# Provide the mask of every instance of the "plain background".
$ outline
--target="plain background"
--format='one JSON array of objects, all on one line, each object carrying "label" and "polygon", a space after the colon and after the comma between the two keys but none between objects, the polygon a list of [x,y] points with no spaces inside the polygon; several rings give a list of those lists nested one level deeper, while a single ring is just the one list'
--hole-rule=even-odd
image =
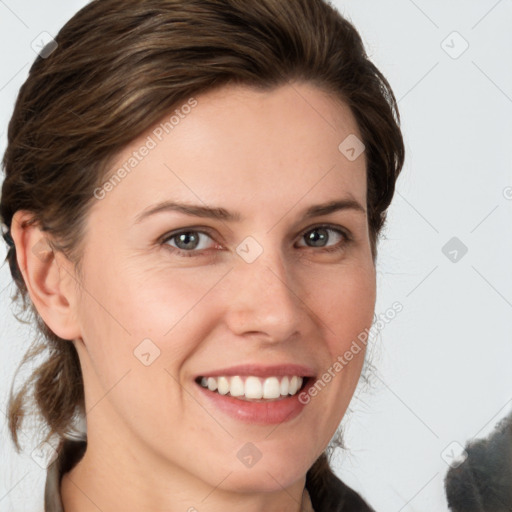
[{"label": "plain background", "polygon": [[[389,80],[399,102],[407,157],[379,250],[377,316],[398,300],[404,308],[380,333],[371,347],[372,362],[376,367],[370,388],[359,389],[343,422],[347,450],[338,452],[335,471],[350,485],[359,491],[379,512],[408,512],[447,511],[442,482],[450,464],[467,440],[488,435],[498,420],[512,411],[512,256],[512,2],[505,0],[429,0],[342,0],[333,3],[356,26],[363,38],[369,55]],[[6,400],[16,366],[32,335],[13,318],[9,299],[14,290],[6,263],[0,269],[0,432],[0,511],[39,509],[42,501],[45,473],[27,454],[15,455],[5,427]],[[18,90],[36,56],[30,45],[43,30],[53,35],[86,2],[77,0],[0,0],[0,151],[5,150],[7,125]],[[0,257],[6,256],[2,245]]]}]

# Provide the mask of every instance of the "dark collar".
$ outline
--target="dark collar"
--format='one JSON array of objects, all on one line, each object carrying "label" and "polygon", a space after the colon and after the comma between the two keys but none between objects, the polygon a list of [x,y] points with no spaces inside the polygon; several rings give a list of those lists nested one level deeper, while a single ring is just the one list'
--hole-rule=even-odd
[{"label": "dark collar", "polygon": [[65,439],[61,443],[58,450],[58,456],[52,464],[48,467],[44,494],[45,508],[45,512],[64,512],[60,491],[60,484],[62,475],[71,469],[82,457],[85,452],[87,443],[84,441]]}]

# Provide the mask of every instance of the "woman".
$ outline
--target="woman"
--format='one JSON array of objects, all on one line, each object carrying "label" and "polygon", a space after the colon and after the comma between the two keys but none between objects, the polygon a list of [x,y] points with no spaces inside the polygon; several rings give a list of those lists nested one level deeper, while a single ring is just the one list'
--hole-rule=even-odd
[{"label": "woman", "polygon": [[[371,325],[375,307],[377,243],[405,156],[396,101],[387,80],[368,59],[358,32],[323,0],[95,0],[74,16],[35,62],[17,100],[9,128],[1,206],[12,276],[43,337],[39,351],[48,357],[10,402],[10,427],[16,447],[26,401],[32,391],[50,440],[57,440],[59,457],[49,466],[45,492],[47,511],[123,510],[372,511],[360,494],[339,481],[330,468],[327,449],[347,408],[361,373],[366,347],[349,351]],[[87,424],[82,441],[72,440],[76,420]],[[28,352],[27,361],[39,353]]]}]

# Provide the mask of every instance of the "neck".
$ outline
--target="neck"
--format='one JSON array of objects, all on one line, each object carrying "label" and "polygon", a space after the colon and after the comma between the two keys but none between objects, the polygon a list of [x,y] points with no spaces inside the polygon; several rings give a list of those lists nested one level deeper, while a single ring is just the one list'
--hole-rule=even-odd
[{"label": "neck", "polygon": [[[301,512],[305,485],[305,476],[286,488],[280,487],[277,491],[267,492],[254,490],[250,492],[241,492],[229,485],[229,475],[219,475],[217,486],[213,487],[195,476],[165,460],[133,440],[124,443],[119,437],[109,438],[103,431],[102,435],[89,428],[87,448],[83,457],[69,472],[63,475],[61,483],[61,496],[65,512],[88,512],[93,511],[112,512],[121,510],[128,512],[144,510],[150,512],[164,510],[194,512],[223,512],[233,510],[243,510],[247,512]],[[110,429],[106,432],[116,432],[116,429]]]}]

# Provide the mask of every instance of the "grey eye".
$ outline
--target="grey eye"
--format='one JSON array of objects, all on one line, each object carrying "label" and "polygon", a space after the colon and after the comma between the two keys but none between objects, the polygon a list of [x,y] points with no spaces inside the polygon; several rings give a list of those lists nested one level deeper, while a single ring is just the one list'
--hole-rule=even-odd
[{"label": "grey eye", "polygon": [[326,247],[326,242],[333,237],[329,235],[329,231],[335,233],[342,239],[346,238],[345,237],[344,233],[338,230],[333,228],[326,227],[320,226],[322,227],[317,227],[310,230],[303,235],[303,239],[310,243],[312,247]]},{"label": "grey eye", "polygon": [[165,243],[169,243],[170,241],[174,241],[176,245],[171,245],[171,247],[174,247],[180,250],[187,251],[201,250],[206,248],[203,241],[203,247],[200,247],[201,243],[201,235],[211,238],[207,234],[199,231],[189,230],[191,231],[185,231],[169,236],[165,241]]}]

